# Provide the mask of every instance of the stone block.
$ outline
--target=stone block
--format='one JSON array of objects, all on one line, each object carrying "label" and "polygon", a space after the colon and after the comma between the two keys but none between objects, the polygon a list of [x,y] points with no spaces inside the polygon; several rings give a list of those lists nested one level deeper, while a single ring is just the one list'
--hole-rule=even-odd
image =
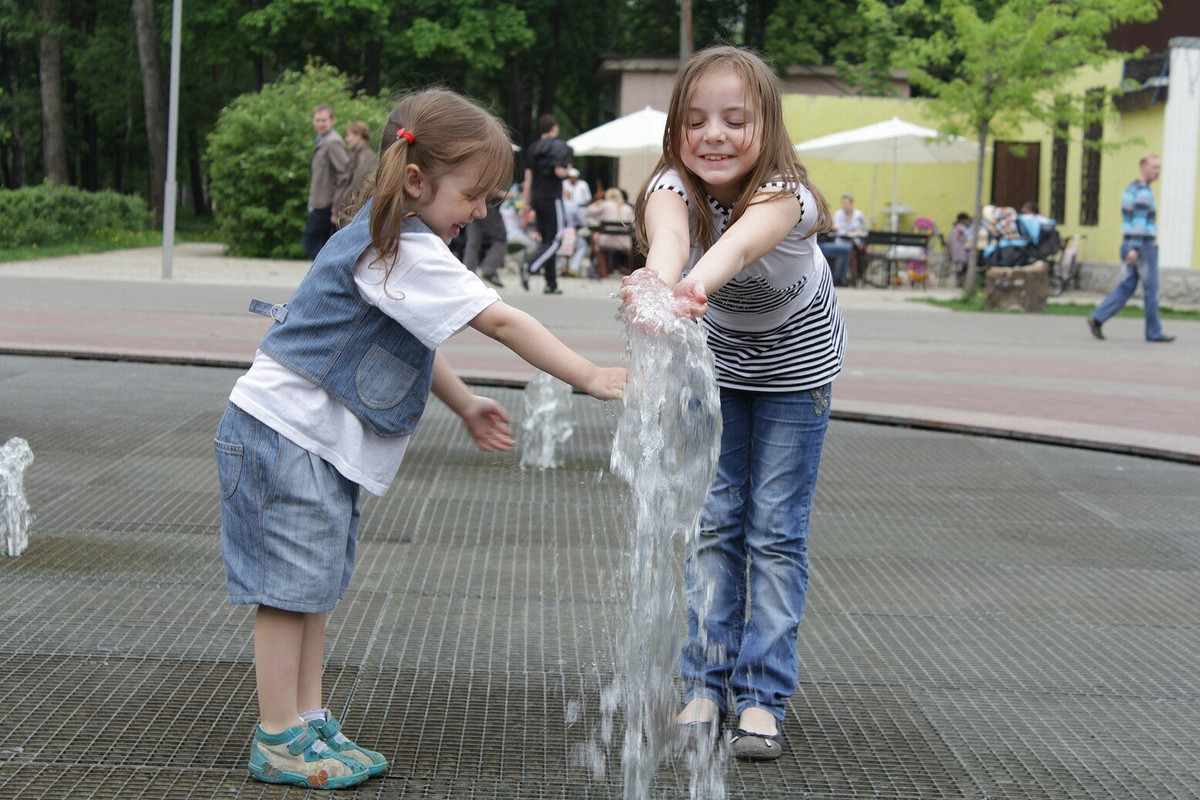
[{"label": "stone block", "polygon": [[1047,268],[1044,262],[1039,261],[1027,266],[1017,267],[989,267],[985,273],[986,291],[985,307],[990,310],[1019,310],[1029,312],[1041,312],[1045,310],[1050,291]]}]

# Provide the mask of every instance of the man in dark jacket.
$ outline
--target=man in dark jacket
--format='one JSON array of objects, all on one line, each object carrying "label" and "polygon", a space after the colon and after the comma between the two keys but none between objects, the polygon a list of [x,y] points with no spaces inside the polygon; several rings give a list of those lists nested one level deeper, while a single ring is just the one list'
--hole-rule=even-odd
[{"label": "man in dark jacket", "polygon": [[546,282],[544,292],[548,294],[562,294],[557,287],[556,254],[562,242],[562,234],[566,224],[563,202],[563,180],[567,175],[573,156],[573,151],[558,135],[559,130],[556,118],[551,114],[544,114],[539,119],[540,138],[527,148],[525,154],[526,165],[523,195],[526,209],[531,208],[536,217],[536,227],[541,239],[540,247],[531,261],[522,267],[521,284],[528,291],[528,276],[542,272]]},{"label": "man in dark jacket", "polygon": [[334,231],[340,204],[351,177],[351,159],[344,140],[334,127],[334,119],[332,107],[323,103],[313,108],[312,122],[317,134],[311,162],[310,185],[307,204],[308,213],[302,239],[302,245],[308,258],[314,259]]}]

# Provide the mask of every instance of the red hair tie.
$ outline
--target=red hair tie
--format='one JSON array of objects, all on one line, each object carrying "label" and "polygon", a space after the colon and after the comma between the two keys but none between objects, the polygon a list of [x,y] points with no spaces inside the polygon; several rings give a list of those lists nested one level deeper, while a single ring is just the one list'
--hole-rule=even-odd
[{"label": "red hair tie", "polygon": [[396,133],[396,139],[398,140],[402,138],[405,139],[410,146],[415,144],[415,139],[414,134],[403,127],[400,127]]}]

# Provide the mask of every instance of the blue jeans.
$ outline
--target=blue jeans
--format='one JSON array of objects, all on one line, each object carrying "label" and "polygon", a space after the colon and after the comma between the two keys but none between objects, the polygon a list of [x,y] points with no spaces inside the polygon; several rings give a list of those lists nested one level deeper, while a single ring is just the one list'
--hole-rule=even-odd
[{"label": "blue jeans", "polygon": [[304,229],[302,233],[301,243],[305,253],[310,260],[314,259],[335,231],[332,221],[332,211],[330,207],[309,210],[307,215]]},{"label": "blue jeans", "polygon": [[689,636],[680,656],[680,671],[688,687],[688,699],[699,696],[713,700],[723,712],[727,711],[727,693],[732,692],[737,714],[751,706],[761,706],[782,721],[785,699],[793,694],[798,678],[796,639],[806,597],[809,574],[807,548],[808,525],[830,405],[830,385],[815,390],[772,394],[721,388],[723,429],[717,473],[701,514],[698,544],[685,569]]},{"label": "blue jeans", "polygon": [[345,593],[354,570],[359,522],[359,486],[341,475],[331,464],[291,442],[231,402],[219,422],[214,443],[221,500],[220,538],[230,602],[237,604],[257,604],[300,613],[319,613],[333,610]]},{"label": "blue jeans", "polygon": [[1129,243],[1122,243],[1120,250],[1122,268],[1118,284],[1101,302],[1091,316],[1101,324],[1117,313],[1134,294],[1140,277],[1142,282],[1145,326],[1145,338],[1149,340],[1158,339],[1163,336],[1158,304],[1158,292],[1159,284],[1157,243],[1153,241],[1144,241],[1139,249],[1137,264],[1130,264],[1125,261],[1126,255],[1132,247]]},{"label": "blue jeans", "polygon": [[829,263],[835,284],[843,283],[848,276],[851,253],[851,244],[836,242],[823,242],[818,245]]}]

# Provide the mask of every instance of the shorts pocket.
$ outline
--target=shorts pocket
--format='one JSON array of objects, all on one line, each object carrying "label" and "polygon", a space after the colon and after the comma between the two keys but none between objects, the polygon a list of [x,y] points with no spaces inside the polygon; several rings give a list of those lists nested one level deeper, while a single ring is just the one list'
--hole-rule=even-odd
[{"label": "shorts pocket", "polygon": [[244,460],[244,449],[242,445],[225,442],[218,439],[214,441],[219,486],[222,500],[226,500],[233,495],[239,483]]},{"label": "shorts pocket", "polygon": [[374,410],[385,410],[397,406],[411,389],[419,376],[419,371],[388,351],[377,345],[373,344],[358,366],[355,379],[356,389],[364,405]]}]

